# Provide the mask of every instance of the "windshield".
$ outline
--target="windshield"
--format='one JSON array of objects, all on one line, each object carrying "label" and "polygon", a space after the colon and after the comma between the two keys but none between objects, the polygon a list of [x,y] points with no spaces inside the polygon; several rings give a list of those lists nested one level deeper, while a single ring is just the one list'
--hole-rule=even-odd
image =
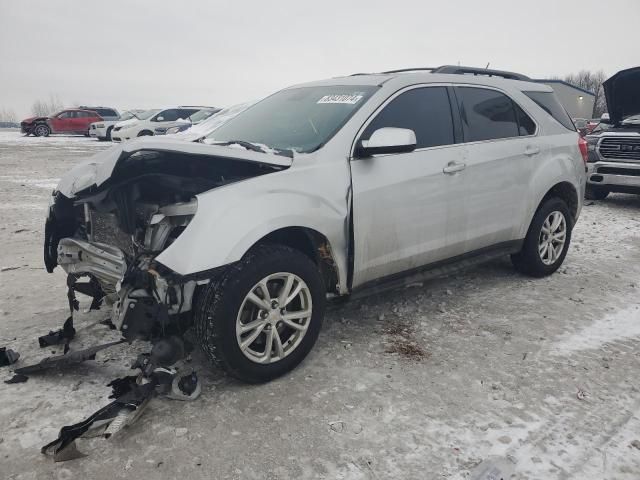
[{"label": "windshield", "polygon": [[200,110],[193,114],[189,117],[192,123],[195,124],[200,122],[208,118],[216,112],[218,110],[212,109],[202,109],[204,110]]},{"label": "windshield", "polygon": [[160,109],[150,109],[152,110],[148,110],[135,114],[135,118],[136,117],[141,120],[145,120],[149,118],[159,112],[160,112]]},{"label": "windshield", "polygon": [[241,113],[218,128],[207,137],[207,143],[241,141],[264,145],[278,150],[291,150],[302,153],[314,151],[326,143],[366,101],[377,87],[371,86],[321,86],[317,87],[305,87],[283,90],[270,96]]},{"label": "windshield", "polygon": [[135,117],[136,116],[134,112],[130,111],[126,111],[121,115],[120,120],[121,121],[128,120]]}]

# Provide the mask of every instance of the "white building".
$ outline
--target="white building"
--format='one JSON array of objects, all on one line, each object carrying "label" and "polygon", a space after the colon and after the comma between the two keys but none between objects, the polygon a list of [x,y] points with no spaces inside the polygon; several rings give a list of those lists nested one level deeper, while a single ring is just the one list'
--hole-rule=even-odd
[{"label": "white building", "polygon": [[582,118],[589,119],[593,117],[593,112],[595,100],[595,93],[570,84],[562,80],[537,79],[536,82],[545,84],[553,88],[559,100],[572,118]]}]

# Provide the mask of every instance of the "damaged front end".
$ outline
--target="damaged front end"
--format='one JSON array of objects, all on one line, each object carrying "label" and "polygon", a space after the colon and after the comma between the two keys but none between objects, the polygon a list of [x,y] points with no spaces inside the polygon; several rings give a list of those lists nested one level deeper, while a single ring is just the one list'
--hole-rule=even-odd
[{"label": "damaged front end", "polygon": [[[118,158],[113,164],[110,176],[100,179],[99,174],[105,170],[104,165],[93,165],[93,178],[82,167],[76,179],[63,179],[60,185],[67,186],[54,192],[45,227],[44,259],[47,271],[51,272],[59,264],[68,275],[70,312],[78,308],[75,291],[93,297],[92,310],[104,305],[111,309],[111,321],[127,340],[140,339],[151,340],[182,333],[189,327],[194,295],[198,283],[207,283],[207,278],[177,275],[154,259],[175,241],[187,227],[198,210],[197,194],[245,179],[280,170],[285,166],[220,155],[219,148],[201,145],[196,153],[164,148],[144,148],[127,152],[117,149]],[[211,148],[217,153],[208,155],[200,152]]]}]

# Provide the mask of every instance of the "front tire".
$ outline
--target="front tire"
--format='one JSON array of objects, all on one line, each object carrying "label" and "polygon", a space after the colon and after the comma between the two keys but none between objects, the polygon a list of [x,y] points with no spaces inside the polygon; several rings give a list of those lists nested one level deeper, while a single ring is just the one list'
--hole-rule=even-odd
[{"label": "front tire", "polygon": [[585,198],[589,200],[603,200],[607,197],[610,192],[606,189],[602,187],[593,186],[587,184],[585,192]]},{"label": "front tire", "polygon": [[106,141],[112,141],[111,135],[113,127],[109,127],[107,130]]},{"label": "front tire", "polygon": [[51,131],[48,125],[44,124],[38,124],[34,129],[33,134],[37,137],[47,137],[50,135]]},{"label": "front tire", "polygon": [[295,368],[308,354],[317,340],[323,320],[326,300],[326,290],[316,264],[299,251],[280,245],[261,245],[252,250],[219,277],[211,281],[199,298],[195,320],[197,334],[203,349],[214,363],[220,366],[232,376],[249,383],[262,383],[276,378]]},{"label": "front tire", "polygon": [[573,220],[568,207],[564,200],[557,198],[550,198],[539,207],[531,223],[521,251],[510,257],[515,268],[522,273],[535,277],[542,277],[552,274],[561,266],[567,253],[570,243],[573,224]]},{"label": "front tire", "polygon": [[153,136],[153,132],[152,132],[148,130],[141,130],[143,131],[139,132],[137,136],[139,137],[146,136]]}]

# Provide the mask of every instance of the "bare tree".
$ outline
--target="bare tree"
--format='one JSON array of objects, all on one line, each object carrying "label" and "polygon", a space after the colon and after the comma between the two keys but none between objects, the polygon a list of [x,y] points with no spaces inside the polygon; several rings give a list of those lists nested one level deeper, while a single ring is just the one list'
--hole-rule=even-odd
[{"label": "bare tree", "polygon": [[591,92],[595,93],[594,106],[592,116],[594,118],[598,118],[607,111],[606,101],[602,85],[607,76],[603,70],[595,71],[581,70],[580,72],[567,75],[564,79],[566,82]]},{"label": "bare tree", "polygon": [[17,117],[15,113],[12,109],[4,108],[0,108],[0,123],[17,123]]},{"label": "bare tree", "polygon": [[47,116],[63,108],[62,103],[59,98],[58,95],[50,94],[48,100],[36,100],[32,105],[31,110],[33,115],[38,116]]}]

